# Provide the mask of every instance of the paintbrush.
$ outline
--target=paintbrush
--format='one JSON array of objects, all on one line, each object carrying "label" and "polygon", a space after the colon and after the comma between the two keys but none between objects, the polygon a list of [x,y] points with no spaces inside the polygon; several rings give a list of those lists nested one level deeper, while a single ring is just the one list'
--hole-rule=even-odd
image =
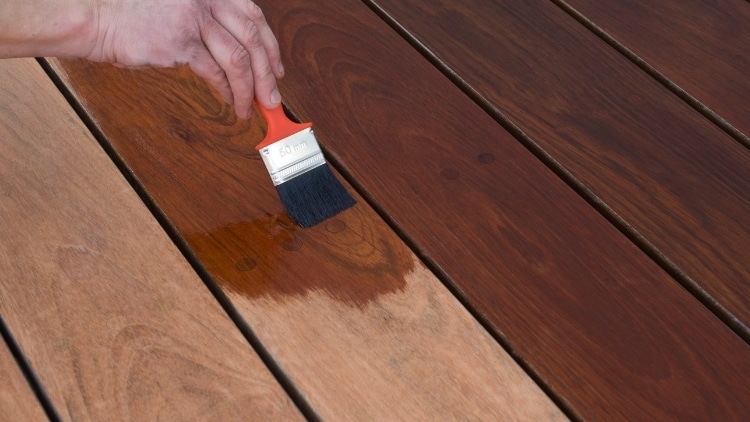
[{"label": "paintbrush", "polygon": [[302,227],[311,227],[354,205],[355,201],[333,174],[328,166],[313,132],[311,123],[295,123],[287,117],[282,106],[268,110],[256,101],[255,103],[267,123],[267,131],[264,140],[256,146],[276,188],[281,201],[290,218]]}]

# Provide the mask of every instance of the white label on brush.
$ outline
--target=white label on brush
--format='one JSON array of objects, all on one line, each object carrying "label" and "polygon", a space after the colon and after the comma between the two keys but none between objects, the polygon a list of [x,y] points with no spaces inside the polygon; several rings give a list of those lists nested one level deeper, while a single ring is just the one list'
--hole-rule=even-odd
[{"label": "white label on brush", "polygon": [[277,185],[324,163],[322,153],[313,133],[312,129],[308,128],[274,143],[260,150],[260,154],[275,185]]}]

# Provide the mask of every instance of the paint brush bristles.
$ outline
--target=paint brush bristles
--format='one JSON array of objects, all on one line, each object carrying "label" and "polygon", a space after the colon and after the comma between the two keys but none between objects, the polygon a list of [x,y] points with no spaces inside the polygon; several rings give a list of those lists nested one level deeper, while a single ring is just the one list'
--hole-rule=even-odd
[{"label": "paint brush bristles", "polygon": [[310,227],[323,221],[354,205],[355,201],[335,177],[326,164],[314,168],[305,173],[286,182],[276,186],[280,199],[291,219],[303,227]]},{"label": "paint brush bristles", "polygon": [[281,106],[271,111],[256,103],[268,125],[266,138],[255,148],[259,151],[279,195],[281,201],[291,219],[302,227],[311,227],[354,205],[355,201],[333,174],[327,164],[309,123],[295,123],[287,118]]}]

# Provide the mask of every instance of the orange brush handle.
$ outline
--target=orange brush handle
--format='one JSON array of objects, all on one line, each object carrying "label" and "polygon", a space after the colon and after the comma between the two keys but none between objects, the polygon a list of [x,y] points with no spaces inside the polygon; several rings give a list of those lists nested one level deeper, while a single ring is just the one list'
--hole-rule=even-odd
[{"label": "orange brush handle", "polygon": [[259,109],[267,124],[267,132],[263,141],[254,148],[260,150],[280,140],[311,127],[312,123],[296,123],[290,120],[285,114],[281,105],[273,109],[267,109],[255,100],[256,107]]}]

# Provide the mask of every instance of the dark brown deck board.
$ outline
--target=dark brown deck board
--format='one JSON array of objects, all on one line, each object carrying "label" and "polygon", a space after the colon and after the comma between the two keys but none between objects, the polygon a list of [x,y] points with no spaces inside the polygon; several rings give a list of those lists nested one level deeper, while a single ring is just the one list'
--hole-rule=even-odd
[{"label": "dark brown deck board", "polygon": [[529,2],[496,2],[477,0],[461,3],[381,0],[377,4],[415,36],[479,95],[493,112],[506,116],[556,167],[569,174],[571,180],[652,254],[748,340],[750,335],[750,258],[750,151],[610,47],[552,3],[540,0]]},{"label": "dark brown deck board", "polygon": [[251,121],[237,121],[232,111],[204,83],[186,68],[179,70],[128,71],[81,61],[52,61],[55,68],[115,153],[122,158],[136,179],[187,244],[198,261],[271,356],[315,414],[327,420],[382,420],[386,419],[422,420],[474,418],[480,420],[564,420],[562,412],[481,326],[361,198],[357,206],[316,227],[304,230],[292,225],[283,213],[277,194],[254,146],[263,139],[263,127],[257,114]]},{"label": "dark brown deck board", "polygon": [[621,45],[682,91],[701,108],[705,108],[721,124],[722,120],[738,132],[737,136],[750,147],[750,59],[748,53],[750,46],[750,3],[745,0],[733,0],[710,2],[702,0],[632,1],[613,0],[605,1],[583,0],[568,0],[564,2],[571,7],[576,15],[584,19]]},{"label": "dark brown deck board", "polygon": [[[293,69],[283,81],[287,100],[292,110],[315,122],[333,155],[390,219],[455,286],[529,367],[584,418],[744,418],[750,410],[744,397],[749,386],[735,371],[748,369],[748,346],[742,341],[484,113],[360,3],[344,1],[325,5],[299,1],[259,2],[280,39],[287,68]],[[520,21],[498,21],[469,45],[463,49],[479,59],[489,50],[520,72],[497,83],[529,91],[527,115],[548,117],[541,105],[561,107],[572,101],[559,94],[564,81],[549,79],[547,85],[523,84],[524,78],[555,66],[536,66],[534,49],[497,51],[491,34],[505,26],[520,32],[541,16],[506,12]],[[460,5],[438,2],[419,10],[425,23],[458,40],[471,21]],[[562,47],[580,25],[570,18],[572,27],[557,32]],[[592,124],[608,118],[602,111],[589,118]],[[595,38],[590,48],[612,49]],[[713,134],[713,125],[690,127]],[[734,204],[730,210],[744,216],[743,206]],[[744,182],[727,173],[730,186]],[[742,233],[741,218],[731,227]],[[633,183],[624,172],[621,184]],[[489,67],[486,78],[497,81]],[[694,112],[679,107],[671,113]],[[467,62],[479,69],[486,63]]]}]

